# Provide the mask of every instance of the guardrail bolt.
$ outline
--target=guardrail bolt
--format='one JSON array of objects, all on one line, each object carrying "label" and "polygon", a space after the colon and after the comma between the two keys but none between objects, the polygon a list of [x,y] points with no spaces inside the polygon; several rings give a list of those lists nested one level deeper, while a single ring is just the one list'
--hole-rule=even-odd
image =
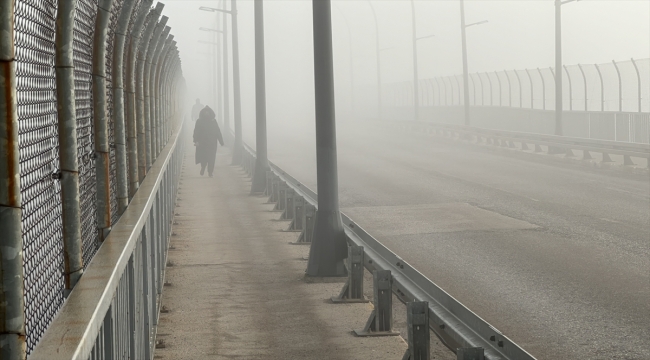
[{"label": "guardrail bolt", "polygon": [[392,315],[392,276],[390,270],[375,270],[373,273],[373,301],[374,309],[371,314],[363,329],[353,331],[358,336],[392,336],[399,335],[399,332],[392,331],[393,316]]},{"label": "guardrail bolt", "polygon": [[430,339],[429,316],[428,302],[424,301],[415,301],[407,303],[407,321],[408,343],[408,348],[402,360],[430,360]]},{"label": "guardrail bolt", "polygon": [[363,294],[364,261],[364,247],[354,245],[349,247],[348,248],[348,256],[347,260],[348,272],[348,278],[339,295],[331,298],[332,303],[362,303],[369,302]]},{"label": "guardrail bolt", "polygon": [[484,351],[484,349],[480,347],[475,347],[477,348],[458,348],[457,351],[457,360],[485,360]]}]

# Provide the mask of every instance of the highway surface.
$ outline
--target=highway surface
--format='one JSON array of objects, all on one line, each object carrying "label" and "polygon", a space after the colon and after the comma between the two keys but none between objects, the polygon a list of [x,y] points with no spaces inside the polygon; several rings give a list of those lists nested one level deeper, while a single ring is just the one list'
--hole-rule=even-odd
[{"label": "highway surface", "polygon": [[[368,123],[344,124],[338,123],[339,191],[342,210],[392,250],[448,292],[539,359],[650,359],[650,180],[649,176],[581,168],[568,164],[529,160],[460,143],[426,134],[383,128]],[[316,189],[315,144],[312,125],[306,124],[302,130],[269,127],[269,159],[311,188]]]}]

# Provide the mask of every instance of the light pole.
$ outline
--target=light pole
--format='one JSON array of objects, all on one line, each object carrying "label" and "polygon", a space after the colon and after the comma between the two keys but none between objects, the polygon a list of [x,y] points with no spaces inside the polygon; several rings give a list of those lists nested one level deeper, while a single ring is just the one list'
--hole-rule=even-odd
[{"label": "light pole", "polygon": [[347,273],[343,261],[347,256],[347,243],[344,232],[339,208],[336,141],[334,83],[331,15],[331,0],[312,0],[313,14],[314,71],[315,91],[317,178],[318,207],[306,275],[313,277],[343,276]]},{"label": "light pole", "polygon": [[[223,114],[224,136],[224,140],[230,142],[230,129],[229,118],[230,114],[229,105],[229,88],[230,86],[229,81],[228,48],[227,15],[224,11],[222,21],[223,25],[220,30],[222,37],[221,47],[222,69],[221,71],[222,75],[222,80],[219,84],[223,85],[223,109],[218,109],[219,114]],[[199,10],[212,12],[216,12],[216,9],[204,7],[200,7]],[[226,4],[221,1],[220,0],[220,6]],[[215,45],[220,46],[217,42]]]},{"label": "light pole", "polygon": [[218,90],[220,86],[221,82],[221,74],[219,70],[220,64],[219,53],[219,44],[218,39],[214,34],[220,34],[224,33],[221,30],[203,27],[200,27],[199,30],[212,33],[213,35],[212,42],[211,42],[213,49],[213,67],[212,71],[214,76],[212,76],[212,89],[214,98],[213,99],[214,103],[213,104],[215,112],[218,121],[221,122],[221,98]]},{"label": "light pole", "polygon": [[256,109],[256,163],[252,181],[251,194],[263,193],[266,188],[266,173],[269,169],[267,154],[266,106],[265,81],[265,65],[264,32],[263,0],[254,0],[254,20],[255,24],[254,28],[255,36],[255,87]]},{"label": "light pole", "polygon": [[476,25],[484,24],[488,22],[487,20],[482,21],[469,24],[465,24],[464,0],[460,0],[461,27],[462,45],[463,71],[464,100],[464,124],[469,127],[470,123],[470,112],[469,95],[468,64],[467,55],[466,32],[466,28]]},{"label": "light pole", "polygon": [[561,6],[574,1],[581,1],[579,0],[555,0],[555,70],[555,85],[556,89],[555,94],[555,135],[563,136],[562,123],[563,106],[562,93],[562,51],[561,20]]},{"label": "light pole", "polygon": [[350,113],[353,119],[354,117],[355,104],[354,95],[355,90],[354,83],[353,59],[353,49],[351,33],[349,23],[343,12],[339,8],[339,10],[346,25],[347,30],[348,34],[350,53],[349,51],[350,83],[351,88],[350,103]]},{"label": "light pole", "polygon": [[418,78],[417,44],[416,31],[416,24],[415,13],[414,0],[411,0],[412,27],[412,38],[413,60],[413,73],[414,107],[414,120],[417,121],[419,120],[419,113]]},{"label": "light pole", "polygon": [[240,80],[239,57],[238,28],[238,21],[236,0],[231,0],[231,10],[227,10],[202,6],[200,10],[212,12],[221,12],[231,15],[232,32],[233,64],[233,90],[234,114],[235,136],[235,141],[233,151],[232,164],[237,165],[241,164],[243,147],[242,136],[241,113],[241,103]]},{"label": "light pole", "polygon": [[379,33],[378,22],[376,12],[370,0],[368,2],[372,11],[375,27],[376,47],[376,56],[377,90],[377,109],[378,119],[381,120],[382,114],[382,103],[381,80],[380,53],[379,37]]}]

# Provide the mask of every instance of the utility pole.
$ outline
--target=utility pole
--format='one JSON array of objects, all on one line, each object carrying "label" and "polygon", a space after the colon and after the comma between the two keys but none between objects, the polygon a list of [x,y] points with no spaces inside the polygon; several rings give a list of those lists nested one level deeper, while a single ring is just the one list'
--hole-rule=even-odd
[{"label": "utility pole", "polygon": [[347,256],[347,243],[343,228],[339,209],[337,163],[335,113],[334,82],[331,13],[331,0],[312,0],[313,12],[313,27],[316,125],[317,179],[318,207],[309,259],[306,272],[307,276],[316,277],[345,276],[347,272],[343,261]]},{"label": "utility pole", "polygon": [[251,194],[263,193],[266,188],[266,173],[269,168],[267,153],[266,107],[265,80],[264,30],[263,7],[263,0],[255,0],[254,5],[255,35],[255,75],[256,107],[256,164],[252,179]]}]

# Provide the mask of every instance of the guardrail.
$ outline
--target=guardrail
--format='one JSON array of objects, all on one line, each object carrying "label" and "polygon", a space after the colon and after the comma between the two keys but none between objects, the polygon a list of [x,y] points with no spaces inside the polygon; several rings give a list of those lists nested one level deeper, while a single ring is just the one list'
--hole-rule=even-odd
[{"label": "guardrail", "polygon": [[172,221],[185,144],[183,133],[186,126],[181,124],[174,133],[143,181],[126,210],[117,222],[65,302],[62,308],[30,356],[29,360],[118,359],[152,359],[160,304],[159,299],[164,283],[164,273]]},{"label": "guardrail", "polygon": [[[370,272],[384,271],[388,270],[392,276],[392,292],[405,304],[414,301],[423,301],[428,303],[428,326],[441,340],[445,345],[455,352],[460,348],[483,348],[486,359],[534,360],[535,358],[491,325],[451,296],[420,272],[383,245],[346,215],[342,213],[342,220],[349,245],[363,250],[363,266]],[[282,219],[292,220],[290,230],[302,230],[298,243],[309,243],[313,227],[313,214],[317,207],[317,194],[274,164],[270,163],[271,170],[267,174],[267,194],[273,202],[277,202],[276,208],[283,210]],[[252,176],[255,166],[255,151],[246,145],[241,166]],[[389,335],[390,331],[383,334]]]},{"label": "guardrail", "polygon": [[602,153],[603,162],[612,162],[610,154],[623,155],[625,165],[635,165],[632,157],[647,159],[647,164],[650,168],[650,144],[646,144],[570,137],[489,129],[466,126],[426,122],[406,121],[386,122],[394,125],[405,126],[418,131],[435,132],[440,135],[445,135],[479,143],[484,143],[505,147],[516,148],[515,142],[520,143],[520,150],[529,150],[528,145],[534,145],[534,152],[543,152],[541,146],[546,146],[548,152],[554,154],[563,153],[568,157],[574,157],[573,149],[583,151],[583,159],[588,160],[592,159],[591,152]]}]

